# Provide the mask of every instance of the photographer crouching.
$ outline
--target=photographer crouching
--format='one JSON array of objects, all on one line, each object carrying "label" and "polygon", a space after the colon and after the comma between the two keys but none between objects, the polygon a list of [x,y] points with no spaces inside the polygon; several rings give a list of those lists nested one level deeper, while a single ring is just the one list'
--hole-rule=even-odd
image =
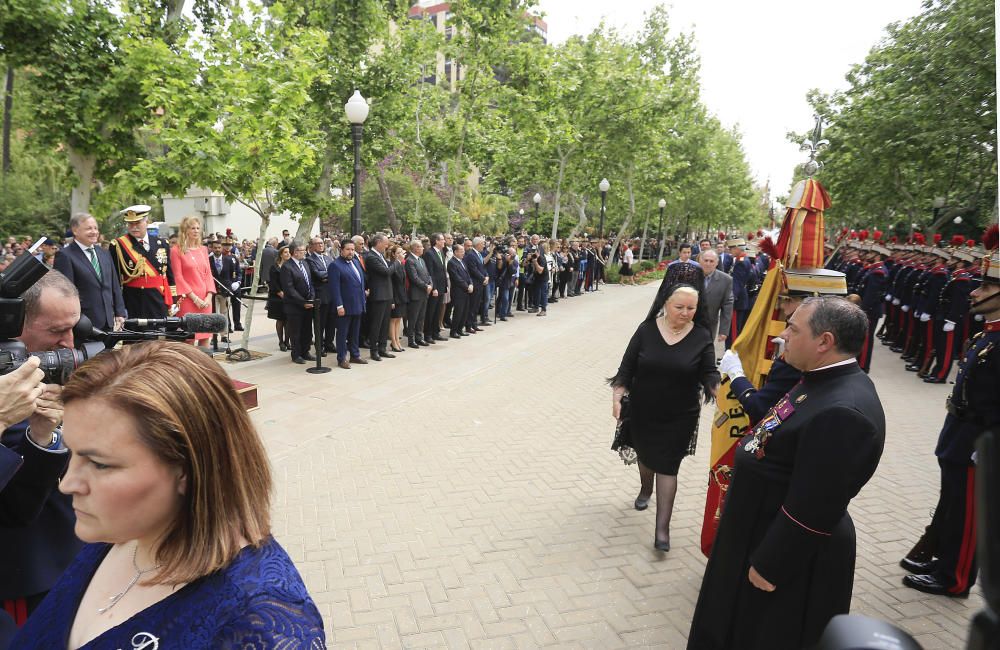
[{"label": "photographer crouching", "polygon": [[[53,585],[75,556],[82,545],[74,533],[75,518],[69,497],[55,490],[67,458],[57,426],[62,420],[61,386],[41,383],[42,375],[36,358],[30,357],[21,366],[0,378],[0,392],[4,405],[0,409],[0,421],[4,426],[2,445],[23,455],[24,463],[2,494],[5,500],[9,493],[20,496],[11,516],[0,520],[0,601],[19,626]],[[31,352],[48,351],[74,347],[73,328],[81,318],[78,289],[58,271],[49,271],[22,294],[24,305],[24,324],[18,340]],[[11,392],[2,389],[5,384],[11,384]],[[31,400],[30,410],[23,402]]]}]

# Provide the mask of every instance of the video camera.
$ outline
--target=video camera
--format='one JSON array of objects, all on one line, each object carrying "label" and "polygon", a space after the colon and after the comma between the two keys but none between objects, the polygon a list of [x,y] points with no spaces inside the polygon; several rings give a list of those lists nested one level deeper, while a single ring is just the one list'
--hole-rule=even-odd
[{"label": "video camera", "polygon": [[0,375],[14,371],[32,355],[40,359],[39,367],[44,373],[44,383],[63,385],[84,361],[122,342],[153,340],[169,340],[184,341],[193,338],[195,333],[225,331],[226,317],[220,314],[188,314],[181,318],[149,319],[126,319],[122,331],[106,332],[94,328],[89,318],[82,314],[73,331],[76,348],[47,351],[29,351],[21,341],[15,340],[23,332],[25,313],[23,294],[49,271],[48,267],[33,255],[35,249],[43,242],[43,237],[0,274]]}]

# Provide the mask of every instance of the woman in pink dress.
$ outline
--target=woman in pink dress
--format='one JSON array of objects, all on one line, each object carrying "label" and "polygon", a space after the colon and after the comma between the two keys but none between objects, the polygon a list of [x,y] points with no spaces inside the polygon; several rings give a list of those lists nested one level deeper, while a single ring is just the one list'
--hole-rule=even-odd
[{"label": "woman in pink dress", "polygon": [[[209,264],[208,251],[202,241],[202,225],[199,217],[192,215],[182,218],[179,230],[178,244],[171,248],[171,265],[175,281],[179,306],[178,315],[182,316],[189,313],[211,313],[215,291],[213,278]],[[197,333],[194,338],[200,346],[208,347],[211,333]]]}]

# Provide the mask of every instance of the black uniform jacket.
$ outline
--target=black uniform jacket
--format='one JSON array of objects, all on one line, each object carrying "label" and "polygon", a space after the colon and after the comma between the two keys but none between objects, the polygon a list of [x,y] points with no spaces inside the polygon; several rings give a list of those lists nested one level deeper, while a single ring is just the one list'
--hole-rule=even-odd
[{"label": "black uniform jacket", "polygon": [[[849,611],[856,551],[853,523],[847,512],[848,503],[872,477],[881,456],[885,434],[885,418],[875,387],[866,374],[854,362],[808,373],[737,445],[734,472],[723,509],[717,538],[706,570],[689,637],[688,649],[797,650],[814,645],[831,617]],[[772,593],[759,590],[747,580],[751,566],[777,588]],[[760,445],[763,455],[746,451],[754,446],[755,434],[765,431],[774,411],[780,419]]]}]

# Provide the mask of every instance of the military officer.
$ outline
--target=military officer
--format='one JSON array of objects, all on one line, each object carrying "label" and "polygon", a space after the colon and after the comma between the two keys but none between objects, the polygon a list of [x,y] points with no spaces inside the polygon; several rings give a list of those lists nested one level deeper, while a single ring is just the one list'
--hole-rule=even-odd
[{"label": "military officer", "polygon": [[918,372],[918,376],[924,377],[928,371],[934,349],[934,326],[937,315],[941,293],[950,278],[950,270],[947,263],[951,257],[949,252],[937,247],[930,249],[930,254],[934,259],[931,267],[925,276],[915,299],[914,311],[915,329],[913,352],[913,361],[906,366],[906,370]]},{"label": "military officer", "polygon": [[971,318],[969,312],[970,294],[980,283],[966,267],[975,260],[974,253],[965,247],[953,251],[954,269],[949,280],[940,293],[937,314],[934,324],[934,361],[923,380],[927,383],[945,383],[951,371],[955,357],[960,356],[964,343],[969,338],[969,326]]},{"label": "military officer", "polygon": [[857,293],[861,298],[861,306],[869,320],[869,327],[865,344],[858,358],[859,365],[865,373],[869,373],[876,328],[883,314],[884,302],[889,272],[886,262],[890,252],[880,244],[875,243],[871,249],[874,260],[866,266],[859,280]]},{"label": "military officer", "polygon": [[169,246],[167,241],[147,233],[148,217],[151,207],[147,205],[133,205],[121,211],[128,233],[111,241],[109,249],[117,267],[122,284],[122,293],[126,309],[130,318],[162,319],[176,312],[175,300],[176,289],[169,259]]},{"label": "military officer", "polygon": [[901,562],[901,566],[912,574],[902,578],[905,586],[927,593],[957,597],[967,596],[977,577],[976,546],[976,506],[974,496],[976,465],[974,446],[977,438],[987,430],[1000,427],[1000,345],[1000,255],[995,251],[983,263],[983,283],[971,293],[971,311],[984,317],[984,330],[975,336],[962,360],[954,388],[947,402],[947,413],[935,452],[941,471],[941,491],[932,521],[919,542]]},{"label": "military officer", "polygon": [[750,311],[750,299],[748,289],[752,281],[753,266],[746,256],[746,240],[742,238],[733,238],[727,240],[726,244],[733,259],[727,272],[733,278],[733,317],[731,321],[730,335],[726,341],[726,348],[728,349],[741,332]]}]

